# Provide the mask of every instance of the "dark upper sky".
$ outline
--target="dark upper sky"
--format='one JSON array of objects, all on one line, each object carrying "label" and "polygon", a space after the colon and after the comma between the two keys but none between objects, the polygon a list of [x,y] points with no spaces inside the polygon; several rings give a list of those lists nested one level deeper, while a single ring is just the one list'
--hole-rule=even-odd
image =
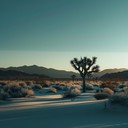
[{"label": "dark upper sky", "polygon": [[128,0],[0,0],[0,50],[18,50],[23,51],[21,50],[39,51],[37,50],[44,51],[127,51],[128,43],[128,35],[127,37],[128,31]]}]

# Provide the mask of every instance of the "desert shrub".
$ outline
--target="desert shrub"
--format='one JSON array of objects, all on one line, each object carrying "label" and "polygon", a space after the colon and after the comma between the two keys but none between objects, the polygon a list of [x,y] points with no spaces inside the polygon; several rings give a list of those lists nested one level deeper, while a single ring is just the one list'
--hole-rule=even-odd
[{"label": "desert shrub", "polygon": [[100,86],[95,84],[93,86],[95,91],[98,92],[101,90]]},{"label": "desert shrub", "polygon": [[42,84],[43,82],[44,81],[37,80],[33,83],[38,84]]},{"label": "desert shrub", "polygon": [[32,87],[30,86],[26,87],[30,90],[32,90]]},{"label": "desert shrub", "polygon": [[86,84],[86,90],[93,90],[94,89],[93,85],[89,84]]},{"label": "desert shrub", "polygon": [[107,88],[104,88],[100,91],[102,92],[99,92],[93,96],[98,100],[105,99],[114,94],[114,93],[111,89],[106,87]]},{"label": "desert shrub", "polygon": [[110,90],[112,89],[105,87],[107,88],[102,89],[102,92],[107,93],[109,95],[113,95],[114,94],[113,90]]},{"label": "desert shrub", "polygon": [[9,85],[5,85],[3,88],[3,91],[7,93],[9,97],[16,98],[29,96],[34,95],[34,92],[31,90],[26,86],[27,87],[22,87],[22,86],[15,84],[17,85],[11,85],[13,84]]},{"label": "desert shrub", "polygon": [[128,86],[121,84],[123,85],[118,85],[117,87],[121,89],[123,89],[123,88]]},{"label": "desert shrub", "polygon": [[61,84],[55,83],[57,84],[53,84],[52,87],[56,88],[58,90],[62,90],[63,92],[66,86]]},{"label": "desert shrub", "polygon": [[20,86],[24,88],[28,87],[26,86],[28,85],[24,82],[20,82],[19,85]]},{"label": "desert shrub", "polygon": [[[15,92],[11,93],[13,92],[9,93],[10,97],[14,98],[18,98],[22,97],[22,95],[20,91],[16,91],[18,92]],[[23,97],[24,97],[24,96],[23,95]]]},{"label": "desert shrub", "polygon": [[79,85],[75,85],[74,88],[78,88],[76,89],[81,90],[83,88]]},{"label": "desert shrub", "polygon": [[107,87],[107,84],[105,83],[103,83],[99,86],[102,88]]},{"label": "desert shrub", "polygon": [[3,90],[1,88],[0,93],[0,100],[6,100],[9,96],[9,94]]},{"label": "desert shrub", "polygon": [[6,82],[1,81],[0,84],[1,85],[3,86],[6,85]]},{"label": "desert shrub", "polygon": [[114,89],[118,84],[114,82],[105,82],[101,84],[100,87],[103,88],[110,88],[111,90],[115,90]]},{"label": "desert shrub", "polygon": [[6,92],[9,92],[10,90],[10,89],[9,85],[5,85],[2,89]]},{"label": "desert shrub", "polygon": [[124,105],[128,105],[128,95],[114,95],[110,97],[110,100],[112,104],[117,104]]},{"label": "desert shrub", "polygon": [[32,85],[32,89],[35,90],[42,90],[44,88],[39,84],[34,84],[36,85]]},{"label": "desert shrub", "polygon": [[128,95],[128,87],[124,87],[123,89],[124,95]]},{"label": "desert shrub", "polygon": [[23,97],[26,97],[28,92],[28,89],[26,88],[21,88],[21,93]]},{"label": "desert shrub", "polygon": [[19,82],[17,81],[8,81],[6,85],[12,85],[19,86]]},{"label": "desert shrub", "polygon": [[33,85],[33,81],[27,81],[25,82],[28,86]]},{"label": "desert shrub", "polygon": [[21,91],[20,93],[21,87],[18,85],[8,85],[5,87],[5,91],[9,93],[10,97],[15,97],[13,98],[21,97]]},{"label": "desert shrub", "polygon": [[27,97],[34,96],[34,94],[33,90],[28,90],[27,93]]},{"label": "desert shrub", "polygon": [[64,91],[68,91],[69,90],[68,86],[61,86],[62,90]]},{"label": "desert shrub", "polygon": [[58,90],[63,90],[63,88],[64,87],[57,85],[53,87],[56,88]]},{"label": "desert shrub", "polygon": [[93,96],[98,100],[106,99],[110,96],[106,93],[98,93]]},{"label": "desert shrub", "polygon": [[9,97],[8,93],[4,92],[3,92],[1,93],[0,94],[0,100],[5,100]]},{"label": "desert shrub", "polygon": [[51,87],[49,91],[47,92],[52,93],[57,93],[57,89],[52,87]]},{"label": "desert shrub", "polygon": [[43,82],[41,86],[44,87],[50,87],[50,85],[48,83],[44,82]]},{"label": "desert shrub", "polygon": [[77,87],[73,87],[73,86],[63,94],[63,98],[70,98],[75,97],[79,95],[80,95],[80,91]]},{"label": "desert shrub", "polygon": [[21,89],[22,97],[29,97],[34,95],[34,92],[33,91],[26,88],[23,88]]}]

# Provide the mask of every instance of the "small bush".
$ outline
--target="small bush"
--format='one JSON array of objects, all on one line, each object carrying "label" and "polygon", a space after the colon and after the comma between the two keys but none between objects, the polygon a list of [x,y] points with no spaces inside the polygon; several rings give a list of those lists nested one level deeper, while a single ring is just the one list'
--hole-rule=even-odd
[{"label": "small bush", "polygon": [[26,86],[28,85],[24,82],[20,82],[19,85],[20,86],[24,88],[28,87]]},{"label": "small bush", "polygon": [[112,104],[117,104],[124,105],[128,105],[128,95],[114,95],[110,97],[110,100]]},{"label": "small bush", "polygon": [[70,89],[66,86],[61,86],[62,90],[64,91],[68,91]]},{"label": "small bush", "polygon": [[63,86],[57,85],[53,87],[56,88],[58,90],[63,90]]},{"label": "small bush", "polygon": [[32,89],[35,90],[42,90],[43,88],[40,84],[36,84],[32,86]]},{"label": "small bush", "polygon": [[29,97],[34,96],[34,94],[33,90],[25,89],[22,90],[22,96],[24,93],[24,97]]},{"label": "small bush", "polygon": [[41,86],[44,87],[50,87],[50,85],[45,82],[43,82]]},{"label": "small bush", "polygon": [[32,90],[28,90],[27,97],[34,96],[34,92]]},{"label": "small bush", "polygon": [[1,80],[0,85],[4,86],[5,84],[6,86],[6,82],[2,82]]},{"label": "small bush", "polygon": [[33,91],[26,88],[22,88],[21,91],[22,97],[29,97],[34,95],[34,92]]},{"label": "small bush", "polygon": [[27,81],[25,82],[28,86],[33,85],[33,82],[31,81]]},{"label": "small bush", "polygon": [[80,95],[80,90],[76,87],[71,87],[70,89],[63,94],[63,98],[72,98],[77,96]]},{"label": "small bush", "polygon": [[113,90],[110,90],[112,89],[105,87],[107,88],[102,89],[103,92],[108,94],[109,95],[113,95],[114,94]]},{"label": "small bush", "polygon": [[100,87],[103,88],[108,88],[112,90],[114,90],[114,88],[119,84],[115,82],[105,82],[101,84]]},{"label": "small bush", "polygon": [[22,97],[21,91],[21,87],[18,85],[8,85],[5,87],[7,92],[9,93],[10,97],[16,98],[21,97]]},{"label": "small bush", "polygon": [[128,87],[124,87],[123,89],[124,95],[128,95]]},{"label": "small bush", "polygon": [[51,87],[49,91],[47,92],[53,93],[57,93],[57,89],[52,87]]},{"label": "small bush", "polygon": [[110,96],[106,93],[97,93],[99,94],[95,94],[94,97],[98,100],[106,99]]},{"label": "small bush", "polygon": [[4,90],[0,90],[0,100],[6,100],[9,96],[9,94],[8,93],[3,91]]},{"label": "small bush", "polygon": [[86,90],[93,90],[94,88],[94,86],[90,84],[86,84]]},{"label": "small bush", "polygon": [[25,97],[28,96],[26,97],[30,96],[33,96],[34,94],[35,93],[31,90],[26,86],[27,87],[22,87],[22,86],[15,84],[17,85],[6,85],[3,87],[3,91],[8,94],[9,97],[14,98]]},{"label": "small bush", "polygon": [[8,93],[4,92],[5,93],[0,93],[0,100],[5,100],[9,97]]}]

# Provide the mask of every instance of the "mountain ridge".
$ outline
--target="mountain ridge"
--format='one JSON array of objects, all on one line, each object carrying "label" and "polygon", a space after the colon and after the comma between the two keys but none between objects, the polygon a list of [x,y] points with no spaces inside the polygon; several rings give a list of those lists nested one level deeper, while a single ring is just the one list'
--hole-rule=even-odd
[{"label": "mountain ridge", "polygon": [[73,74],[77,76],[76,77],[80,78],[79,73],[76,73],[72,71],[59,70],[51,68],[47,68],[42,66],[33,65],[29,66],[23,65],[25,66],[14,67],[10,66],[12,67],[4,68],[0,68],[0,70],[5,70],[3,71],[12,70],[21,71],[27,73],[32,74],[36,74],[43,75],[41,74],[45,75],[44,74],[47,76],[54,78],[71,78],[71,74],[72,76]]},{"label": "mountain ridge", "polygon": [[[22,65],[24,66],[13,67],[13,66],[5,68],[0,68],[0,70],[7,71],[7,70],[11,70],[20,71],[25,73],[32,74],[44,75],[54,78],[71,78],[72,75],[76,75],[76,78],[80,78],[80,77],[79,73],[78,73],[71,71],[60,70],[52,68],[47,68],[42,66],[32,65],[28,66],[26,65]],[[107,73],[114,73],[122,71],[128,70],[128,69],[124,68],[118,68],[120,69],[116,68],[112,68],[114,69],[106,69],[94,74],[94,77],[98,77],[99,78]]]},{"label": "mountain ridge", "polygon": [[124,68],[113,68],[109,69],[105,69],[99,72],[94,74],[94,76],[99,78],[108,73],[115,73],[124,71],[128,70],[128,69]]},{"label": "mountain ridge", "polygon": [[24,72],[13,70],[5,70],[7,71],[3,70],[0,70],[0,79],[16,79],[14,80],[19,79],[44,79],[45,78],[46,79],[51,77],[41,74],[43,75],[33,74],[29,74]]},{"label": "mountain ridge", "polygon": [[127,80],[128,78],[128,70],[124,71],[115,73],[108,73],[104,75],[99,79],[104,80]]}]

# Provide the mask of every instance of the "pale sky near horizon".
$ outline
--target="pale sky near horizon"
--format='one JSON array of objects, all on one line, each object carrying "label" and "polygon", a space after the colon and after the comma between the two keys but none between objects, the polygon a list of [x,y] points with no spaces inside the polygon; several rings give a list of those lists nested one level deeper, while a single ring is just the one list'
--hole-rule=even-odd
[{"label": "pale sky near horizon", "polygon": [[88,57],[98,56],[97,63],[101,68],[101,70],[108,68],[128,68],[128,28],[128,0],[0,0],[0,63],[0,67],[18,66],[27,65],[36,65],[64,70],[73,70],[70,64],[70,60],[76,57],[78,58],[86,56]]}]

